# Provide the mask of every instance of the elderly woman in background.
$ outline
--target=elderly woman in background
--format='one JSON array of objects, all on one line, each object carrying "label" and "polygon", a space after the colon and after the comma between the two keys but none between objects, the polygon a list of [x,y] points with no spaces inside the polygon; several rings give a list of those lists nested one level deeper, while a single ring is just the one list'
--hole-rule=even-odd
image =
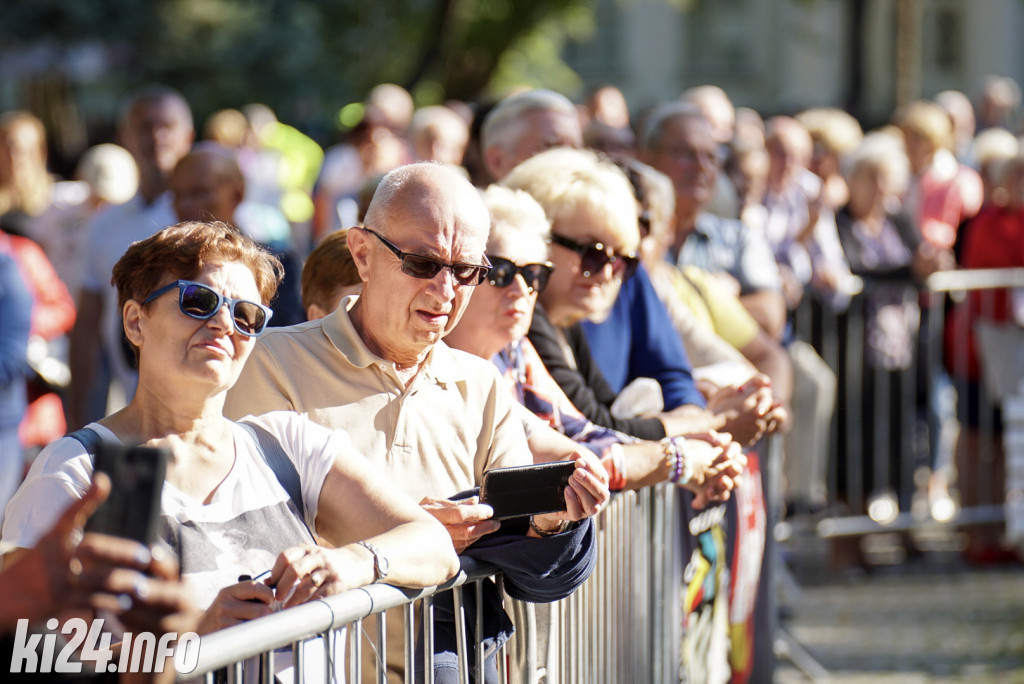
[{"label": "elderly woman in background", "polygon": [[[132,245],[113,269],[126,337],[137,354],[140,382],[134,398],[125,409],[88,426],[104,442],[169,447],[171,454],[162,500],[161,538],[179,554],[183,576],[195,592],[197,605],[206,609],[197,629],[201,634],[270,613],[273,604],[286,606],[379,581],[418,587],[441,583],[457,570],[456,556],[444,527],[387,483],[351,446],[346,434],[326,430],[291,412],[275,412],[236,423],[222,417],[224,400],[272,313],[268,306],[280,279],[280,263],[249,239],[224,223],[181,223]],[[23,551],[37,542],[64,504],[82,497],[92,480],[93,462],[85,443],[68,436],[44,449],[7,510],[2,541]],[[270,465],[272,451],[284,456],[301,485],[289,492],[285,470]],[[269,572],[266,581],[238,581],[240,575],[259,576]],[[335,547],[317,546],[313,534]]]},{"label": "elderly woman in background", "polygon": [[846,204],[849,198],[849,189],[842,172],[841,163],[843,158],[857,148],[863,138],[863,132],[855,117],[840,109],[830,108],[805,110],[795,117],[806,129],[810,135],[813,145],[809,169],[820,178],[822,185],[820,200],[829,210],[834,211]]},{"label": "elderly woman in background", "polygon": [[[904,372],[913,362],[921,316],[916,284],[935,271],[953,267],[954,262],[951,250],[937,247],[923,238],[914,220],[908,215],[894,212],[899,206],[897,199],[905,188],[909,169],[898,138],[886,133],[871,133],[847,159],[846,175],[850,190],[849,202],[837,212],[836,219],[840,240],[852,273],[865,279],[865,290],[860,300],[863,306],[864,326],[863,340],[843,336],[845,343],[863,345],[864,370],[863,415],[877,418],[864,420],[861,427],[864,444],[882,444],[888,459],[864,459],[862,476],[866,494],[881,494],[882,483],[899,484],[903,475],[900,461],[902,433],[913,416],[901,415],[900,393],[909,391],[902,384],[916,381]],[[838,472],[840,489],[845,489],[848,467],[840,465]],[[880,419],[879,406],[888,404],[891,397],[891,410]]]},{"label": "elderly woman in background", "polygon": [[577,442],[602,455],[611,478],[611,489],[634,489],[669,480],[683,485],[698,495],[698,507],[710,500],[725,500],[743,466],[744,458],[730,441],[713,434],[700,435],[703,439],[668,439],[663,442],[640,442],[624,434],[592,423],[574,406],[548,372],[536,350],[526,337],[538,297],[548,285],[554,266],[547,261],[550,227],[543,210],[527,193],[493,185],[483,195],[492,221],[486,256],[493,265],[486,283],[476,290],[458,326],[444,339],[448,345],[495,361],[518,400],[529,412],[523,411],[530,444],[536,460],[555,460],[579,449]]}]

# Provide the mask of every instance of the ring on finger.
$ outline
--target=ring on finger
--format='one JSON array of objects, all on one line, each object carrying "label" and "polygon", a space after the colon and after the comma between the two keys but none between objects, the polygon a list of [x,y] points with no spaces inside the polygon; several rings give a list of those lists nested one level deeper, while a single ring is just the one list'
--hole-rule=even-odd
[{"label": "ring on finger", "polygon": [[318,588],[323,584],[326,578],[327,574],[325,569],[319,568],[310,573],[309,577],[313,585]]},{"label": "ring on finger", "polygon": [[77,556],[72,556],[69,561],[68,566],[68,582],[72,585],[77,585],[80,581],[84,568],[81,560]]}]

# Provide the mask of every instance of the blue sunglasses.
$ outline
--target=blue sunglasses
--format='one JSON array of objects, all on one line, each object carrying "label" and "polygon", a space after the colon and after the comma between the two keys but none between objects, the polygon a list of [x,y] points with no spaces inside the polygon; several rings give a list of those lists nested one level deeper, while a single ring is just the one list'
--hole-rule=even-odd
[{"label": "blue sunglasses", "polygon": [[178,288],[179,294],[178,303],[180,311],[189,317],[200,320],[209,320],[227,303],[230,311],[235,330],[245,336],[258,336],[265,328],[273,313],[269,307],[251,301],[226,297],[203,284],[187,280],[177,280],[151,293],[142,303],[148,304],[172,289]]}]

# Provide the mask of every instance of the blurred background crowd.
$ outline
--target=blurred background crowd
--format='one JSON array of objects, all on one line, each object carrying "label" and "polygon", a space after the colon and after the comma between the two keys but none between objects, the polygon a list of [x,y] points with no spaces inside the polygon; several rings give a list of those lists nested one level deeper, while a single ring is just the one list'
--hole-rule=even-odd
[{"label": "blurred background crowd", "polygon": [[[769,247],[770,261],[752,265],[785,300],[781,317],[760,306],[757,282],[719,272],[714,286],[743,302],[769,344],[784,349],[793,372],[791,450],[808,454],[787,460],[785,500],[793,510],[820,511],[852,486],[864,497],[890,487],[897,510],[911,507],[903,492],[921,490],[934,515],[943,516],[956,459],[949,444],[940,449],[942,387],[914,388],[912,404],[935,415],[924,482],[895,457],[907,421],[833,430],[834,410],[866,412],[904,389],[889,380],[919,361],[918,331],[928,324],[930,306],[895,288],[871,287],[864,299],[863,365],[884,371],[851,400],[841,373],[822,360],[821,340],[796,328],[794,313],[811,305],[842,314],[867,283],[921,284],[938,270],[1024,267],[1024,150],[1019,149],[1021,90],[1011,73],[1021,65],[1010,37],[1024,19],[1021,8],[998,3],[807,0],[700,2],[539,1],[326,3],[298,0],[120,2],[7,3],[0,20],[0,252],[13,257],[32,301],[29,340],[25,357],[1,364],[0,435],[5,470],[0,500],[12,492],[33,453],[61,435],[122,405],[133,389],[132,368],[117,336],[106,332],[114,312],[104,275],[123,247],[114,236],[120,224],[140,216],[160,227],[176,220],[216,218],[232,223],[280,256],[287,273],[271,325],[287,325],[307,319],[300,291],[301,266],[314,248],[335,231],[358,225],[380,175],[411,161],[432,160],[458,168],[479,188],[499,179],[481,144],[481,122],[501,98],[537,85],[570,95],[584,145],[620,159],[640,159],[672,180],[676,210],[655,242],[652,276],[667,253],[678,266],[686,262],[685,238],[711,216],[737,221]],[[957,341],[971,314],[953,312],[946,321],[946,353],[968,346],[963,366],[947,359],[940,372],[964,380],[961,401],[976,393],[981,371],[972,338]],[[696,109],[710,127],[713,144],[705,149],[670,125],[672,103]],[[866,460],[852,485],[842,460],[851,439],[873,444],[883,456]],[[1022,299],[1006,292],[987,317],[1011,322],[1024,311]],[[541,147],[576,143],[540,126]],[[710,307],[709,328],[725,336]],[[148,105],[126,110],[126,96]],[[997,553],[985,543],[979,557]]]}]

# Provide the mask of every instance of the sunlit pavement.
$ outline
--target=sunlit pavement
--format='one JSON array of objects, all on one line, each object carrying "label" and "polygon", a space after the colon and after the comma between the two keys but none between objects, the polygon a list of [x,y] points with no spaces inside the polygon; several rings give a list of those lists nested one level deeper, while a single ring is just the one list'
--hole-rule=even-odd
[{"label": "sunlit pavement", "polygon": [[779,659],[775,680],[777,684],[819,681],[835,684],[998,683],[1024,684],[1024,565],[1005,565],[989,568],[972,568],[959,564],[911,563],[854,574],[832,575],[825,573],[812,581],[806,581],[787,599],[781,624],[797,650],[803,648],[813,661],[803,663],[805,669],[813,672],[818,664],[830,675],[812,680],[793,664],[799,657]]}]

